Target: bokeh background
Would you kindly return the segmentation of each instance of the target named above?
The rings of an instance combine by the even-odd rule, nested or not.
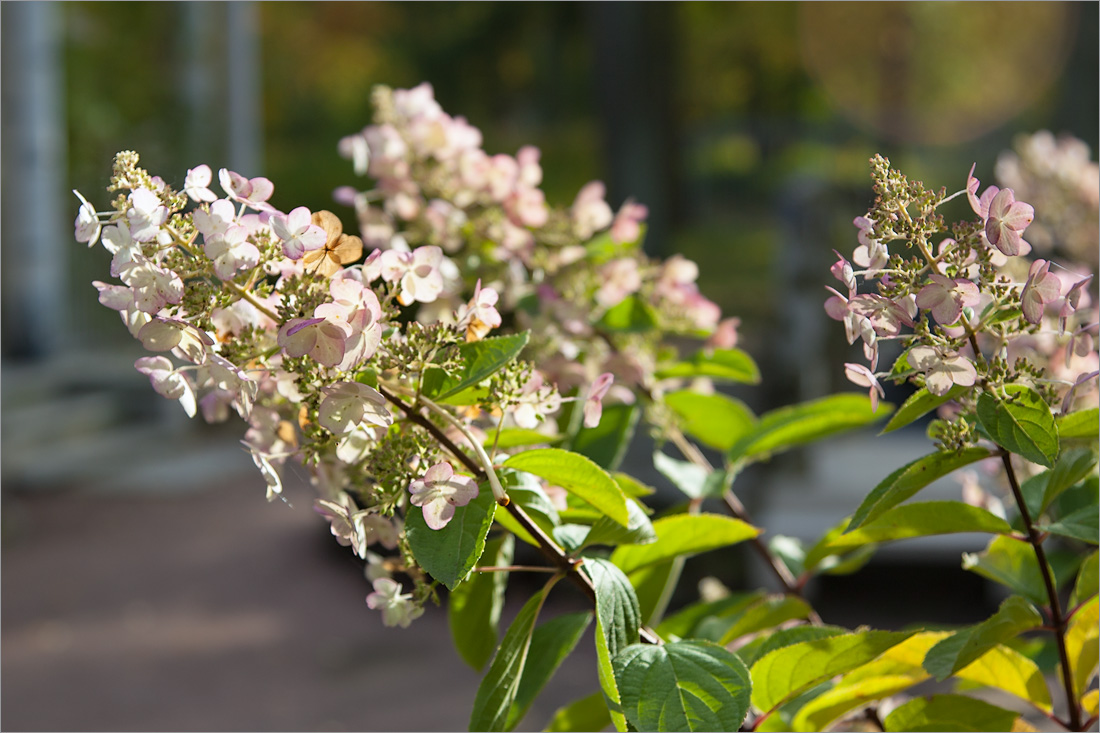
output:
[[[289,506],[262,502],[262,482],[237,444],[241,425],[205,426],[155,395],[131,364],[143,353],[112,312],[99,306],[89,282],[107,274],[106,254],[73,243],[74,187],[102,206],[114,152],[135,149],[146,167],[176,184],[200,162],[272,179],[279,208],[333,208],[332,190],[357,181],[335,142],[369,123],[371,86],[409,87],[428,80],[445,110],[480,127],[489,153],[539,146],[548,201],[566,206],[589,179],[605,180],[613,208],[632,196],[651,210],[646,247],[653,255],[684,254],[700,263],[702,291],[742,321],[741,343],[763,367],[764,383],[736,394],[759,410],[850,388],[838,368],[848,354],[841,328],[821,311],[833,248],[848,254],[855,245],[851,220],[871,203],[867,158],[880,151],[912,177],[957,191],[973,162],[982,182],[992,182],[995,158],[1021,134],[1043,129],[1080,137],[1096,151],[1098,131],[1098,3],[1081,3],[481,3],[14,3],[0,5],[3,63],[2,309],[3,519],[3,729],[456,729],[464,727],[478,679],[450,650],[444,614],[430,613],[408,631],[387,631],[361,601],[368,589],[355,563],[312,515],[304,476]],[[919,429],[886,441],[862,436],[768,466],[742,479],[741,493],[765,527],[806,538],[843,516],[884,474],[928,449]],[[852,576],[811,588],[828,621],[896,626],[923,618],[956,623],[985,617],[997,597],[958,569],[959,542],[907,546]],[[539,728],[557,705],[594,689],[590,663],[567,669],[525,725]],[[700,563],[690,572],[716,574],[729,585],[765,582],[747,559],[738,555]],[[924,577],[942,579],[938,603],[909,592]]]

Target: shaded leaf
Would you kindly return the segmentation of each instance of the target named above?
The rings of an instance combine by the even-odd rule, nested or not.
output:
[[[974,698],[960,695],[934,695],[930,698],[916,698],[896,708],[884,721],[885,730],[889,732],[900,731],[1007,731],[1012,730],[1018,714]]]
[[[777,594],[759,600],[731,618],[723,625],[725,629],[716,642],[723,646],[745,635],[769,628],[773,628],[789,620],[807,618],[812,610],[804,600],[795,596]]]
[[[976,412],[979,424],[997,444],[1035,463],[1048,467],[1053,466],[1059,452],[1058,430],[1050,409],[1037,392],[1023,385],[1011,384],[1003,388],[1009,399],[1005,400],[989,392],[983,392],[978,399]]]
[[[754,592],[736,593],[714,601],[698,601],[691,604],[663,620],[655,630],[663,638],[677,637],[684,638],[694,636],[699,623],[711,617],[724,618],[740,613],[749,606],[765,597],[763,590]]]
[[[612,554],[611,561],[625,572],[630,573],[645,566],[662,562],[681,556],[687,556],[732,545],[759,535],[760,530],[740,520],[722,515],[702,513],[672,515],[655,520],[652,525],[657,535],[657,541],[651,544],[618,547]]]
[[[636,730],[688,731],[737,731],[748,712],[751,686],[748,669],[734,654],[715,644],[700,640],[688,640],[659,645],[636,644],[622,650],[612,661],[620,685],[624,714]]]
[[[593,693],[557,710],[544,731],[548,733],[569,733],[602,730],[612,723],[602,691]]]
[[[697,351],[690,359],[659,368],[656,374],[659,379],[705,377],[742,383],[757,384],[760,380],[760,374],[757,366],[749,354],[739,349],[713,349]]]
[[[643,299],[637,296],[629,296],[618,304],[610,308],[597,323],[599,327],[611,331],[631,333],[650,331],[658,325],[658,318],[652,307]]]
[[[1037,525],[1039,530],[1075,539],[1095,545],[1100,544],[1100,528],[1098,528],[1098,516],[1100,516],[1100,506],[1094,504],[1075,511],[1052,523]]]
[[[702,467],[690,462],[672,458],[658,450],[653,453],[653,467],[672,482],[674,486],[691,499],[720,495],[722,488],[721,482],[716,482],[710,478],[716,476],[722,477],[720,472],[709,473]]]
[[[973,662],[993,648],[1025,631],[1041,626],[1043,619],[1033,606],[1019,596],[1012,596],[1004,601],[993,616],[979,624],[958,630],[935,645],[928,653],[923,662],[924,668],[938,680],[942,681]]]
[[[628,524],[628,510],[623,492],[607,473],[588,458],[579,454],[555,448],[542,448],[527,451],[512,456],[504,462],[504,466],[534,474],[546,480],[552,485],[560,486],[605,514],[623,526]]]
[[[593,428],[581,427],[569,446],[573,451],[588,457],[599,466],[610,471],[618,468],[633,437],[641,412],[638,404],[615,404],[604,406],[599,424]]]
[[[974,447],[951,453],[938,452],[919,458],[896,470],[874,488],[857,509],[848,526],[847,531],[854,530],[863,524],[876,518],[889,509],[903,502],[931,483],[961,467],[994,455],[992,451],[981,447]]]
[[[1097,463],[1097,454],[1093,448],[1069,449],[1060,455],[1053,468],[1041,472],[1028,478],[1020,488],[1032,517],[1038,517],[1064,492],[1091,474]]]
[[[433,369],[424,373],[423,391],[429,398],[442,400],[457,394],[468,388],[474,387],[516,358],[528,342],[529,332],[525,331],[518,334],[486,338],[479,341],[462,344],[456,347],[463,369],[458,375],[452,377],[446,376],[440,369]]]
[[[707,446],[722,451],[728,450],[754,426],[756,419],[752,412],[743,402],[719,393],[703,394],[689,390],[683,390],[665,395],[664,402],[681,420],[685,431]]]
[[[968,389],[960,385],[954,385],[945,395],[939,396],[931,394],[925,387],[920,388],[906,399],[879,434],[884,434],[894,431],[911,423],[945,403],[954,399]]]
[[[464,661],[476,670],[482,669],[492,656],[497,644],[498,625],[504,599],[504,592],[508,582],[508,572],[491,572],[487,573],[477,573],[456,587],[449,596],[447,607],[449,627],[457,650]],[[514,539],[511,535],[504,535],[487,541],[482,558],[483,565],[506,566],[512,563]]]
[[[557,617],[536,627],[533,633],[528,653],[528,660],[524,668],[514,701],[509,712],[506,730],[513,730],[525,716],[532,703],[552,677],[566,657],[572,652],[592,618],[591,612],[578,612]]]
[[[612,659],[623,648],[638,641],[641,622],[637,599],[629,580],[621,570],[609,561],[599,558],[585,557],[582,567],[592,580],[596,595],[596,611],[602,629],[606,637],[609,655]]]
[[[663,603],[668,585],[678,578],[682,567],[682,560],[679,559],[645,566],[632,572],[628,576],[638,599],[640,613],[644,623],[648,625],[660,622],[656,615]]]
[[[657,536],[650,520],[641,506],[635,500],[628,500],[627,505],[629,516],[628,525],[624,527],[607,517],[601,517],[590,529],[581,546],[602,545],[646,544],[656,541]]]
[[[777,409],[761,415],[756,425],[729,450],[728,455],[730,462],[759,460],[765,457],[836,434],[866,426],[889,415],[893,409],[889,404],[881,403],[877,413],[872,413],[869,397],[853,394],[840,394]]]
[[[406,514],[406,532],[410,548],[418,563],[434,578],[452,590],[464,579],[474,566],[484,550],[486,536],[492,524],[497,505],[487,482],[480,484],[478,496],[465,506],[457,507],[451,520],[443,529],[433,530],[427,526],[419,507],[409,505]]]
[[[1093,551],[1084,561],[1079,569],[1073,592],[1070,599],[1070,608],[1076,606],[1098,593],[1098,555],[1100,551]]]

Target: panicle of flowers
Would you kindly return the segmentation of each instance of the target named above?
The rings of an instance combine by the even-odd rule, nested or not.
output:
[[[1051,406],[1063,403],[1062,411],[1096,402],[1095,379],[1087,378],[1098,366],[1092,346],[1097,320],[1092,274],[1080,266],[1062,266],[1041,258],[1029,261],[1031,224],[1041,216],[1012,189],[989,186],[983,191],[972,167],[961,190],[949,196],[945,190],[933,191],[893,169],[887,159],[877,155],[870,161],[876,197],[870,211],[854,220],[858,242],[849,260],[840,253],[830,270],[842,289],[826,288],[833,294],[824,302],[827,315],[844,323],[848,343],[860,341],[869,366],[845,364],[848,379],[868,389],[874,403],[882,393],[879,380],[911,381],[938,397],[953,397],[940,414],[957,416],[953,427],[939,432],[941,443],[954,448],[977,439],[962,416],[973,407],[980,390],[995,391],[1012,382],[1034,387]],[[974,217],[946,226],[939,207],[958,196],[965,196]],[[902,354],[884,370],[878,370],[880,346],[898,340]]]

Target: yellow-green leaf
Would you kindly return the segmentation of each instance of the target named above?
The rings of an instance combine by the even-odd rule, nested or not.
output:
[[[681,514],[665,517],[652,522],[658,541],[645,545],[621,546],[612,553],[611,560],[627,574],[645,566],[673,559],[678,556],[688,556],[732,545],[759,535],[760,530],[740,520],[722,515],[704,513],[695,515]]]
[[[588,458],[579,454],[556,448],[542,448],[527,451],[514,455],[505,461],[504,466],[534,474],[546,480],[552,485],[560,486],[605,514],[623,526],[628,526],[629,518],[625,495],[608,473]]]
[[[1051,712],[1051,700],[1049,690],[1042,673],[1035,662],[1018,652],[1004,645],[998,645],[971,664],[956,672],[955,676],[981,685],[998,688],[1029,702],[1045,712]]]
[[[1095,596],[1077,611],[1070,620],[1065,637],[1066,650],[1073,673],[1073,681],[1075,692],[1079,696],[1086,690],[1092,677],[1096,671],[1100,652],[1100,632],[1098,626],[1100,619],[1098,612],[1098,598]]]
[[[1019,714],[974,698],[960,695],[934,695],[930,698],[916,698],[895,709],[884,721],[885,730],[891,733],[898,731],[1008,731],[1013,729]]]

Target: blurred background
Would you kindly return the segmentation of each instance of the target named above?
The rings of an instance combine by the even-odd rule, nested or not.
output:
[[[742,320],[741,343],[766,374],[763,384],[736,393],[758,411],[851,388],[839,366],[851,357],[841,328],[822,312],[833,248],[848,255],[856,243],[851,221],[872,202],[867,159],[880,151],[911,177],[951,191],[963,188],[971,162],[984,185],[993,182],[996,158],[1022,134],[1044,129],[1098,145],[1098,3],[325,3],[35,3],[0,5],[3,88],[0,356],[3,447],[3,729],[455,729],[464,727],[478,679],[451,650],[443,613],[429,614],[406,632],[387,630],[361,603],[368,588],[352,558],[313,516],[304,476],[287,506],[262,502],[262,482],[239,445],[241,424],[207,426],[156,395],[131,365],[144,351],[96,297],[90,281],[107,275],[106,254],[73,242],[74,187],[103,209],[112,158],[119,149],[138,150],[144,166],[178,186],[188,168],[204,163],[274,180],[276,207],[334,208],[353,231],[353,217],[332,204],[332,189],[357,182],[335,143],[371,122],[371,86],[409,87],[428,80],[444,109],[481,128],[488,153],[540,147],[548,201],[566,206],[589,179],[605,180],[614,209],[630,196],[650,207],[647,250],[662,257],[680,252],[700,263],[702,292]],[[920,428],[870,444],[870,435],[828,444],[739,479],[739,493],[768,530],[809,539],[846,514],[887,472],[929,449]],[[982,546],[963,536],[945,543],[904,544],[857,575],[812,588],[826,621],[897,626],[920,618],[959,623],[985,617],[998,599],[958,568],[958,551]],[[881,590],[901,565],[911,579],[929,571],[958,583],[943,589],[952,609],[925,608],[901,586]],[[541,726],[554,707],[595,688],[587,661],[562,677],[526,725]],[[716,574],[729,585],[766,583],[745,557],[704,562],[691,572]]]

